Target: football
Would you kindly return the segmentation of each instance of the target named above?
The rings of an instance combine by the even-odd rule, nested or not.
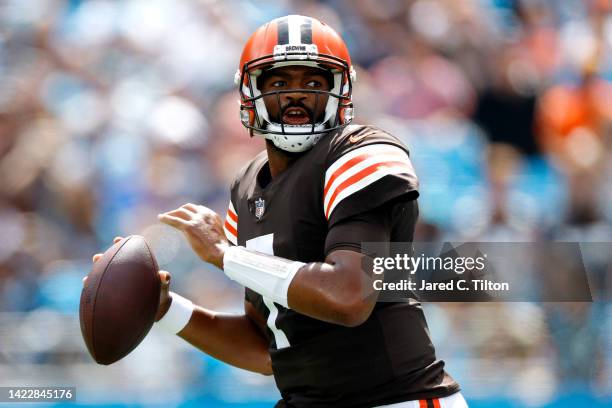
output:
[[[158,265],[144,237],[135,235],[126,237],[109,248],[94,265],[85,282],[80,299],[80,323],[82,335],[89,352],[97,363],[105,365],[112,364],[129,354],[145,337],[153,325],[159,302],[161,290],[161,283],[158,272]]]

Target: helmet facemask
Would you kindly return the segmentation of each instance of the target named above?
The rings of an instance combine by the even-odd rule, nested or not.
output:
[[[350,123],[353,117],[353,109],[351,101],[352,83],[354,72],[348,65],[341,60],[332,56],[319,55],[310,51],[306,52],[284,52],[280,54],[268,55],[249,62],[236,75],[236,82],[243,85],[240,87],[241,99],[241,119],[244,126],[250,129],[251,135],[260,135],[272,141],[280,149],[291,152],[302,152],[312,147],[325,133],[342,128]],[[329,91],[306,89],[279,90],[262,93],[259,88],[257,80],[265,70],[279,68],[289,66],[308,66],[325,70],[331,79],[331,87]],[[297,125],[285,124],[282,119],[281,95],[288,93],[315,94],[315,106],[310,117],[310,123]],[[274,97],[277,101],[281,117],[275,122],[270,116],[264,100],[268,97]],[[322,115],[314,115],[326,95],[327,102]]]

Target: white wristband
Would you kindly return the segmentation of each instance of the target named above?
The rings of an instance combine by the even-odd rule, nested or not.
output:
[[[301,262],[293,261],[249,250],[243,247],[237,246],[233,246],[225,250],[223,261],[224,272],[229,278],[285,307],[288,307],[287,293],[290,283],[299,269],[305,264]]]
[[[188,323],[193,313],[194,307],[193,303],[189,300],[173,292],[169,292],[172,299],[171,305],[165,315],[158,321],[156,325],[163,330],[172,334],[178,334]]]

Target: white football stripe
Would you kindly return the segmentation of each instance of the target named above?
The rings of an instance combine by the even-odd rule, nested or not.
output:
[[[361,147],[350,152],[345,154],[336,160],[326,171],[325,184],[327,184],[327,182],[335,172],[339,168],[347,162],[355,157],[365,153],[374,155],[378,154],[396,152],[407,154],[404,150],[396,146],[389,144],[384,144],[380,143],[378,144],[374,144]]]
[[[234,235],[224,226],[224,230],[226,237],[232,244],[237,245],[237,237]]]
[[[344,189],[336,198],[330,208],[329,213],[330,218],[334,210],[341,201],[351,195],[364,188],[387,175],[394,174],[409,173],[412,169],[406,165],[396,165],[391,167],[383,167]],[[324,208],[325,214],[327,214],[327,208]]]
[[[224,223],[224,230],[226,237],[232,244],[237,245],[237,236],[235,235],[226,228]],[[226,220],[230,226],[231,226],[237,231],[238,229],[237,222],[234,221],[229,215],[226,215]],[[228,206],[228,213],[230,212],[237,216],[236,212],[233,205],[232,201],[230,199]]]
[[[228,207],[229,210],[235,215],[237,215],[236,210],[234,208],[232,201],[230,200]]]
[[[329,204],[330,200],[338,186],[360,171],[371,165],[378,163],[383,163],[395,161],[409,161],[407,154],[404,151],[400,152],[383,153],[374,155],[355,164],[343,172],[333,181],[324,198],[324,207],[326,208]],[[326,185],[328,180],[326,180]]]
[[[237,230],[237,223],[228,215],[226,218],[227,223]]]

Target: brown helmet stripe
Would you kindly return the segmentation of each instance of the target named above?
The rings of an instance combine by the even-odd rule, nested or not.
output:
[[[278,44],[288,44],[289,42],[289,35],[288,18],[284,18],[277,22],[278,42]]]
[[[312,44],[312,21],[310,18],[306,18],[300,27],[301,40],[301,44]]]

